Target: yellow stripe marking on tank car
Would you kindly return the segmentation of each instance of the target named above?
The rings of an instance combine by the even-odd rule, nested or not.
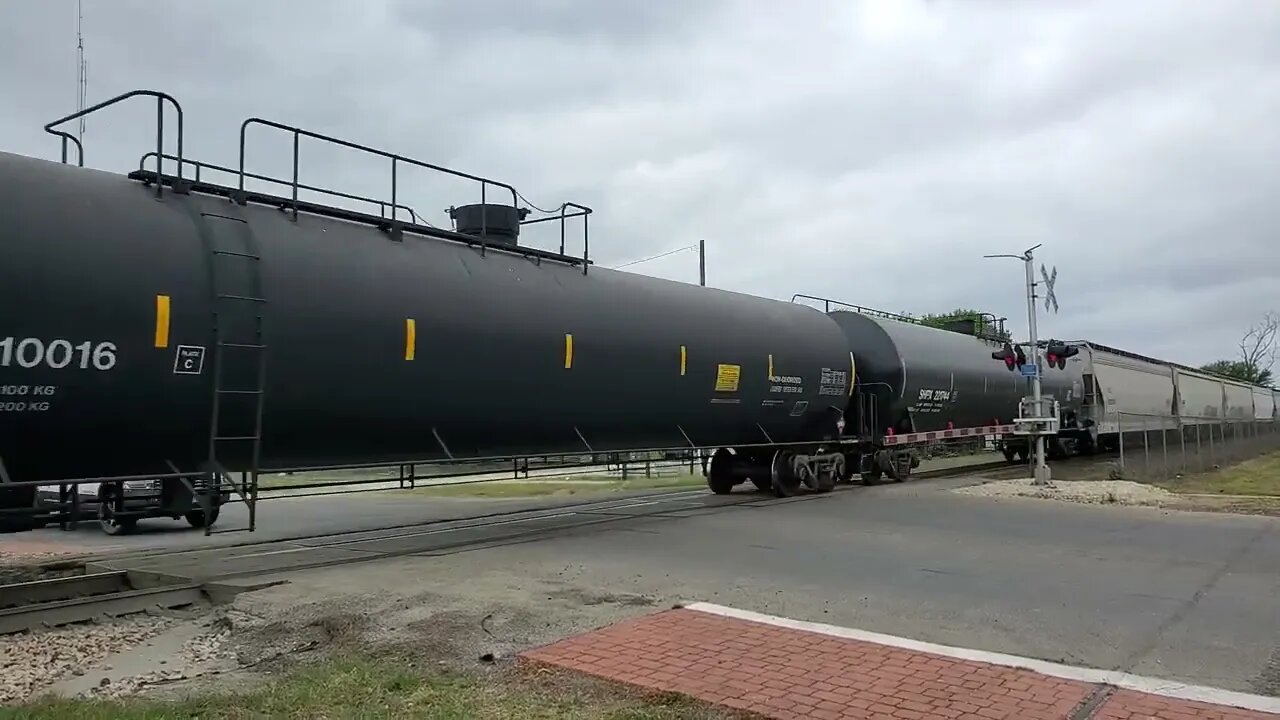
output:
[[[685,377],[687,368],[687,347],[684,345],[680,345],[680,375]]]
[[[169,295],[161,295],[157,294],[155,299],[156,303],[156,311],[154,345],[157,348],[164,348],[168,347],[169,341],[171,301]]]
[[[405,318],[405,341],[404,360],[409,361],[415,360],[416,355],[416,320],[412,318]]]
[[[570,333],[566,333],[565,336],[564,363],[564,369],[571,369],[573,360],[573,335]]]
[[[773,355],[769,353],[768,358],[768,366],[767,377],[771,379],[774,377],[774,366]]]
[[[848,386],[848,392],[851,397],[854,395],[855,388],[856,368],[856,363],[854,354],[851,350],[849,354],[850,360],[850,372]]]

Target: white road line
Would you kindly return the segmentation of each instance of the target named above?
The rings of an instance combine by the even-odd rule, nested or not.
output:
[[[1104,683],[1127,689],[1168,697],[1231,706],[1263,712],[1280,713],[1280,698],[1250,694],[1156,678],[1056,663],[1018,656],[936,644],[856,629],[779,617],[702,602],[684,605],[686,609],[836,637],[863,641],[966,660],[1027,669],[1047,675],[1090,683]]]

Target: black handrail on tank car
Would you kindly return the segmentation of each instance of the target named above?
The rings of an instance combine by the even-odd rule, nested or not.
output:
[[[849,308],[861,314],[872,315],[915,324],[922,324],[918,319],[907,316],[857,305],[837,300],[804,294],[794,294],[791,300],[794,304],[797,298],[802,298],[824,302],[824,312],[830,312],[832,305]]]
[[[292,188],[293,218],[297,219],[298,207],[300,137],[306,137],[367,153],[391,160],[391,204],[394,221],[398,189],[398,165],[403,163],[461,178],[479,182],[481,186],[481,205],[487,204],[487,189],[490,184],[506,190],[511,193],[512,207],[519,207],[518,193],[514,187],[506,183],[470,174],[334,137],[258,117],[252,117],[242,121],[239,139],[239,191],[244,192],[246,144],[247,130],[252,125],[260,125],[284,131],[293,135],[293,178],[290,184]],[[589,264],[588,242],[585,215],[591,212],[590,208],[570,203],[561,206],[563,220],[563,208],[570,205],[584,210],[584,241],[583,270],[585,275]],[[480,255],[485,256],[488,247],[487,236],[487,213],[481,212]]]
[[[380,216],[385,218],[388,205],[386,201],[299,183],[300,189],[362,202],[378,206],[380,210]],[[187,159],[182,162],[194,167],[195,171],[193,180],[197,183],[201,182],[201,169],[223,172],[232,175],[239,175],[239,170],[201,161]],[[254,173],[243,173],[246,177],[271,183],[288,186],[290,181]],[[396,209],[407,211],[415,223],[431,226],[416,213],[409,205],[397,205]],[[156,151],[149,151],[140,158],[138,170],[144,172],[147,159],[157,155]],[[177,160],[176,155],[160,154],[164,160]]]
[[[389,233],[412,233],[416,235],[459,242],[477,247],[481,241],[478,237],[443,228],[392,221],[388,218],[354,210],[302,200],[298,200],[298,208],[302,212],[370,225]],[[223,197],[242,205],[250,202],[267,205],[284,210],[290,207],[292,200],[286,197],[251,191],[240,192],[235,187],[218,185],[207,181],[194,182],[190,180],[179,181],[172,176],[161,175],[158,179],[153,170],[137,170],[129,173],[128,178],[146,183],[158,182],[171,185],[181,181],[188,192],[197,192]],[[558,254],[554,251],[518,245],[514,246],[494,246],[504,252],[517,254],[537,260],[549,260],[561,262],[574,266],[584,262],[580,259]]]
[[[583,274],[587,274],[589,250],[589,240],[588,217],[593,211],[590,207],[571,202],[563,202],[558,209],[560,214],[557,216],[553,215],[532,220],[520,221],[520,225],[530,225],[555,220],[560,220],[560,242],[559,251],[560,255],[565,255],[565,227],[564,220],[576,217],[583,217],[584,227]],[[579,212],[566,214],[565,210],[570,207],[578,210]]]
[[[136,96],[148,96],[157,98],[157,117],[156,130],[158,155],[163,154],[164,147],[163,138],[164,115],[163,110],[165,100],[173,105],[177,118],[177,179],[182,180],[183,163],[183,141],[184,129],[182,108],[176,99],[166,93],[152,90],[133,90],[46,124],[44,128],[46,132],[61,138],[62,154],[62,162],[67,163],[67,145],[68,139],[76,145],[78,157],[78,166],[84,167],[84,157],[83,146],[78,139],[63,131],[52,129],[57,125],[86,116],[96,111]],[[156,158],[156,175],[161,176],[161,157]],[[159,198],[162,193],[161,183],[157,183],[156,193]]]
[[[472,236],[441,229],[426,223],[412,208],[396,203],[398,163],[402,162],[481,183],[481,203],[487,203],[487,186],[491,184],[512,192],[512,206],[518,206],[519,193],[511,185],[387,152],[348,141],[259,118],[249,118],[241,124],[239,170],[189,160],[184,157],[184,114],[180,104],[173,96],[160,91],[140,89],[124,93],[46,124],[43,129],[61,140],[61,162],[68,163],[68,144],[74,144],[77,152],[77,166],[84,167],[84,148],[78,138],[55,127],[131,98],[139,96],[155,97],[157,101],[156,150],[143,155],[139,170],[129,175],[133,179],[155,181],[157,198],[163,194],[163,186],[167,184],[184,193],[190,188],[184,177],[184,164],[195,164],[197,177],[201,167],[238,174],[237,192],[222,193],[222,187],[210,186],[240,204],[246,202],[244,177],[291,186],[292,196],[289,202],[295,219],[305,204],[312,212],[334,214],[334,209],[299,201],[298,189],[379,205],[381,220],[391,220],[393,230],[399,230],[398,209],[408,210],[415,225],[427,227],[442,237],[479,245],[483,256],[487,251],[487,213],[481,213],[481,234],[477,242]],[[383,157],[392,160],[392,197],[390,202],[298,183],[299,138],[305,136]],[[246,129],[253,123],[284,130],[294,135],[293,179],[288,181],[244,171]],[[559,254],[520,246],[516,252],[538,258],[570,260],[565,253],[564,220],[576,217],[584,218],[583,274],[587,274],[590,264],[588,215],[594,211],[586,206],[568,202],[560,206],[559,215],[520,222],[524,225],[558,219],[561,223],[561,241]],[[164,151],[164,105],[166,101],[173,105],[177,118],[177,155],[167,155]],[[166,158],[177,162],[176,180],[164,176],[162,164]],[[149,177],[141,168],[147,158],[155,155],[155,173]],[[390,206],[392,216],[387,219],[385,209]],[[575,208],[581,212],[566,213],[566,208]],[[264,200],[275,201],[275,197],[263,195]],[[357,212],[361,220],[371,216]]]
[[[824,302],[824,312],[830,312],[833,305],[848,308],[858,313],[862,314],[882,317],[888,319],[929,327],[919,319],[905,315],[865,307],[841,301],[818,296],[797,293],[792,296],[791,302],[795,302],[797,298],[802,298]],[[984,339],[995,341],[1004,339],[1004,331],[1003,318],[996,318],[994,314],[988,313],[977,313],[981,316],[992,318],[992,327],[999,328],[994,332],[977,332],[975,336]]]

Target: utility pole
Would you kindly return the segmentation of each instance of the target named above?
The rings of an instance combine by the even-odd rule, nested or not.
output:
[[[1023,428],[1019,434],[1033,434],[1035,438],[1035,468],[1033,478],[1033,485],[1050,485],[1051,475],[1045,456],[1045,435],[1057,433],[1057,424],[1056,410],[1047,407],[1043,400],[1041,384],[1042,360],[1038,347],[1036,312],[1036,283],[1034,277],[1034,259],[1033,252],[1042,245],[1038,244],[1018,255],[1003,254],[983,256],[987,258],[1008,257],[1023,261],[1025,269],[1029,331],[1029,345],[1027,355],[1030,359],[1032,370],[1029,374],[1032,388],[1030,409],[1024,401],[1019,420]],[[1057,305],[1052,286],[1056,280],[1057,272],[1055,267],[1052,279],[1041,268],[1047,285],[1046,307],[1051,301],[1056,311]],[[1031,417],[1026,416],[1029,408]]]
[[[706,275],[705,270],[705,240],[699,240],[699,264],[700,286],[705,286]]]

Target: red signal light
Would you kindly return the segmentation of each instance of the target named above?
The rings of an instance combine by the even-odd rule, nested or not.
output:
[[[991,353],[991,358],[1000,360],[1005,364],[1007,369],[1011,371],[1017,366],[1022,364],[1025,360],[1019,347],[1015,353],[1015,350],[1010,343],[1005,342],[1001,350]]]
[[[1046,353],[1046,362],[1049,367],[1055,367],[1059,369],[1064,369],[1068,358],[1075,356],[1079,353],[1079,348],[1068,345],[1065,343],[1054,340],[1050,340],[1047,344]]]

